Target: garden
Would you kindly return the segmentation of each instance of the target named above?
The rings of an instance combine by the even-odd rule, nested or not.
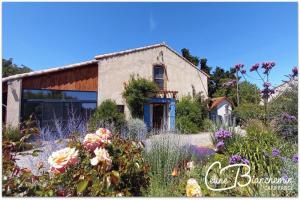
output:
[[[298,195],[298,70],[295,66],[285,82],[289,86],[280,95],[273,98],[275,91],[270,82],[270,74],[275,65],[274,61],[252,65],[248,73],[241,63],[233,68],[235,76],[231,79],[227,77],[217,84],[224,86],[215,95],[227,95],[235,104],[234,115],[239,126],[247,134],[243,134],[234,127],[209,120],[209,100],[205,100],[201,94],[194,93],[190,96],[183,97],[176,102],[176,131],[158,130],[149,130],[142,119],[143,104],[159,90],[152,81],[132,76],[123,94],[133,118],[126,120],[124,114],[119,112],[116,102],[109,100],[104,100],[88,121],[71,113],[64,125],[59,120],[54,118],[56,135],[48,128],[41,128],[32,118],[20,124],[20,128],[6,127],[2,129],[2,196],[10,196],[51,197],[55,196],[72,197],[126,197],[133,196],[156,197],[228,197],[232,196],[247,197],[294,197]],[[210,145],[200,145],[198,141],[191,143],[193,137],[202,132],[208,133]],[[248,80],[255,73],[262,82],[262,89],[260,90]]]

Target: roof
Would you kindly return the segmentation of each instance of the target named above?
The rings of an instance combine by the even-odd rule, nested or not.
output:
[[[60,71],[68,69],[73,69],[71,68],[79,67],[95,63],[99,62],[96,60],[91,60],[83,62],[67,65],[59,67],[52,68],[44,70],[35,71],[21,74],[18,74],[10,76],[3,78],[2,77],[2,82],[4,82],[10,80],[19,79],[21,78],[33,76],[40,75],[48,73]]]
[[[212,101],[211,99],[212,103],[210,107],[210,110],[216,107],[217,106],[224,100],[228,101],[233,107],[233,103],[226,97],[225,96],[221,97],[213,98]]]
[[[197,68],[195,65],[179,54],[174,50],[164,43],[159,43],[161,44],[156,44],[138,48],[132,49],[116,52],[99,55],[95,56],[94,59],[87,61],[68,65],[52,68],[45,70],[34,71],[32,72],[20,74],[15,75],[3,78],[2,77],[2,82],[4,82],[10,80],[39,75],[47,73],[55,72],[68,69],[79,67],[91,64],[96,63],[100,60],[106,58],[118,56],[146,50],[154,48],[163,47],[165,47],[174,53],[193,67],[195,68],[205,75],[205,76],[210,77],[209,75],[202,70]]]

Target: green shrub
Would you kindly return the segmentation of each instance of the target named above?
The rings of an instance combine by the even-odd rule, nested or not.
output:
[[[278,97],[270,102],[269,109],[270,112],[271,126],[275,132],[283,138],[287,140],[293,141],[297,141],[298,139],[298,85],[296,81],[295,83],[293,83],[289,84],[289,88],[288,88]]]
[[[251,169],[250,176],[258,179],[268,177],[277,178],[281,178],[284,174],[285,165],[286,161],[290,160],[297,150],[297,146],[291,143],[285,142],[283,141],[267,127],[265,127],[261,121],[253,120],[248,122],[246,129],[247,134],[245,136],[241,136],[234,134],[229,141],[225,143],[225,151],[223,155],[217,154],[215,155],[215,159],[221,162],[223,167],[229,164],[230,157],[237,154],[246,159],[249,160]],[[245,189],[237,187],[236,189],[222,192],[226,196],[266,196],[270,197],[275,196],[294,196],[294,191],[287,194],[284,190],[268,190],[269,185],[264,185],[257,183],[250,183],[250,185]],[[278,156],[273,154],[273,149],[277,149],[281,152]],[[230,176],[234,177],[234,173]]]
[[[242,124],[246,124],[248,120],[255,119],[263,120],[264,118],[264,113],[263,106],[255,104],[241,104],[240,106],[235,108],[234,111],[234,113],[238,119]]]
[[[203,121],[202,130],[205,131],[209,132],[213,130],[214,126],[214,122],[212,120],[208,119],[204,119]]]
[[[123,95],[130,110],[133,118],[142,118],[143,116],[143,107],[146,102],[148,98],[153,97],[155,94],[159,89],[157,85],[152,81],[148,80],[144,78],[136,78],[132,75],[131,77],[128,84],[125,89],[122,95]]]
[[[203,115],[202,108],[201,104],[191,97],[190,96],[186,96],[181,99],[176,105],[176,125],[177,129],[181,131],[183,133],[195,133],[199,132],[203,124]]]
[[[16,142],[20,140],[22,136],[19,128],[17,127],[12,127],[11,126],[7,127],[4,131],[3,136],[6,137],[13,142]]]
[[[108,126],[116,128],[116,131],[120,131],[124,125],[125,123],[125,118],[124,114],[119,112],[117,105],[114,101],[113,101],[109,99],[104,101],[103,101],[93,114],[88,123],[89,130],[94,132],[97,128],[102,127],[106,127]]]
[[[288,113],[289,115],[298,116],[298,82],[293,83],[289,84],[290,87],[285,90],[280,96],[270,102],[269,107],[270,116],[271,118],[275,118],[276,117],[282,113]]]

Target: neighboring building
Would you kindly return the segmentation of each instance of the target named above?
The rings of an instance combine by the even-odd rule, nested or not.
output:
[[[210,108],[210,118],[214,121],[218,122],[222,122],[224,124],[229,125],[231,117],[232,117],[233,103],[226,97],[216,97],[218,98],[213,98],[212,101]]]
[[[296,78],[294,79],[293,79],[289,81],[283,83],[274,88],[275,92],[276,93],[272,94],[268,100],[269,102],[276,99],[283,94],[286,90],[290,89],[293,85],[297,85],[298,83],[298,79]]]
[[[39,120],[42,126],[51,125],[54,117],[63,119],[67,117],[67,111],[72,108],[86,117],[90,116],[92,111],[106,99],[110,99],[115,100],[118,105],[120,110],[124,112],[127,119],[131,116],[125,101],[122,97],[122,93],[126,84],[133,74],[155,81],[162,90],[144,106],[144,120],[148,127],[172,129],[175,127],[176,99],[188,94],[192,95],[194,87],[196,92],[202,92],[207,98],[208,90],[208,75],[165,44],[163,43],[114,53],[99,55],[89,61],[74,64],[55,68],[11,76],[2,79],[4,111],[3,118],[7,124],[17,126],[19,122],[25,120],[29,115],[34,113],[35,117]]]
[[[270,102],[277,99],[279,97],[286,91],[289,89],[291,89],[291,87],[299,85],[298,84],[298,79],[297,77],[293,79],[288,81],[284,82],[281,84],[275,87],[274,86],[274,91],[275,93],[269,96],[271,97],[268,98],[268,102]],[[261,98],[260,103],[260,105],[264,105],[264,100],[265,99]]]

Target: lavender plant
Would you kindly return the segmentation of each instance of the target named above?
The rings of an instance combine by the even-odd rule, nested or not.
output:
[[[124,132],[123,136],[131,140],[135,140],[139,141],[144,140],[147,138],[148,133],[146,124],[140,119],[136,118],[132,118],[134,119],[129,119],[127,123],[127,130],[125,131]]]

